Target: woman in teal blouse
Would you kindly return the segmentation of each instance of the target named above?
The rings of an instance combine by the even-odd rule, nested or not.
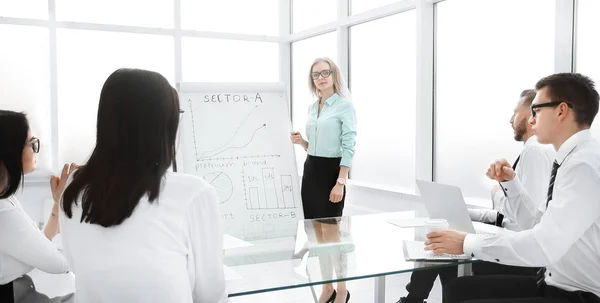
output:
[[[356,118],[354,105],[343,97],[343,91],[342,78],[339,69],[330,58],[317,58],[311,66],[309,80],[310,90],[319,99],[309,107],[306,130],[308,140],[304,140],[299,132],[291,132],[292,143],[301,145],[308,153],[304,166],[301,192],[305,219],[317,219],[313,223],[318,242],[335,242],[340,240],[338,221],[335,217],[341,217],[343,211],[346,191],[345,186],[355,149],[356,127]],[[350,296],[344,282],[339,282],[337,294],[330,283],[324,286],[319,302],[347,302]],[[345,274],[345,264],[339,260],[346,257],[338,254],[338,256],[324,256],[333,258],[332,263],[327,260],[321,260],[321,268],[325,279],[332,274],[331,263],[338,268],[334,269],[339,279]]]

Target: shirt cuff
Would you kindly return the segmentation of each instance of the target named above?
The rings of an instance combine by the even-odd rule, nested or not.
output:
[[[463,250],[464,254],[470,257],[475,258],[479,258],[478,255],[480,256],[482,255],[481,250],[483,242],[484,237],[481,235],[471,234],[467,234],[463,242]]]
[[[340,166],[352,167],[351,166],[351,162],[352,162],[351,158],[343,157],[342,158],[340,162]]]
[[[514,179],[509,181],[501,182],[500,185],[505,194],[508,199],[513,199],[519,196],[524,190],[524,189],[521,183],[516,178]]]
[[[493,205],[493,209],[500,210],[502,210],[504,206],[502,202],[503,202],[503,198],[505,198],[505,194],[503,189],[501,187],[501,189],[496,191],[493,196],[492,199]]]

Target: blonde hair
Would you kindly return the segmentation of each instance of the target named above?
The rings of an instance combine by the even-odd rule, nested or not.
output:
[[[333,86],[334,92],[343,97],[346,98],[348,97],[346,91],[347,91],[344,85],[344,81],[341,72],[339,68],[330,58],[326,57],[322,57],[314,60],[310,68],[308,76],[309,80],[309,87],[313,95],[319,98],[321,95],[319,90],[316,86],[311,76],[313,67],[318,63],[323,62],[329,64],[331,72],[331,77],[333,77]]]

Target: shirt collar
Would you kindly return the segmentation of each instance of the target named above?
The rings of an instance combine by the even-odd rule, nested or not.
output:
[[[333,95],[328,98],[325,102],[329,106],[330,106],[341,97],[336,93],[333,94]]]
[[[534,135],[527,139],[527,140],[524,144],[524,146],[527,146],[537,143],[537,137]]]
[[[576,146],[590,139],[591,137],[591,131],[589,129],[581,130],[573,135],[562,144],[559,148],[556,154],[556,161],[560,166],[565,159],[573,150]]]

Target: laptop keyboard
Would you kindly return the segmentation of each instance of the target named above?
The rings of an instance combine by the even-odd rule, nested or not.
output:
[[[434,255],[432,251],[426,250],[423,242],[413,241],[406,241],[406,245],[407,251],[410,257],[416,258],[433,259],[464,259],[468,258],[466,255],[462,254],[461,255],[445,254]]]

